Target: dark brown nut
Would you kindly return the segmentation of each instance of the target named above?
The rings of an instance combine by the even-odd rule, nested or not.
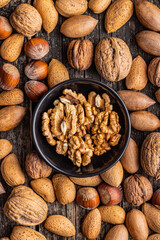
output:
[[[149,180],[144,176],[139,174],[134,174],[136,175],[132,175],[125,179],[124,184],[124,192],[127,203],[128,202],[134,206],[139,206],[147,201],[151,199],[153,192],[152,186]]]
[[[36,80],[42,80],[46,78],[48,73],[48,64],[43,61],[39,60],[37,61],[32,61],[27,64],[25,68],[25,74],[29,79]]]
[[[154,133],[150,133],[145,139],[142,145],[141,150],[141,154],[140,158],[142,167],[144,171],[146,174],[155,178],[156,178],[156,180],[160,179],[160,156],[160,133],[158,132],[152,132]]]
[[[156,86],[160,87],[160,57],[159,57],[152,59],[152,61],[150,63],[148,67],[148,77],[151,83]]]
[[[13,30],[7,18],[2,16],[0,16],[0,40],[8,38],[11,34]]]
[[[160,103],[160,88],[155,92],[155,96],[158,102]]]
[[[154,193],[152,199],[152,205],[153,203],[156,207],[160,209],[160,189],[157,189]]]
[[[132,62],[132,57],[129,49],[127,45],[123,40],[118,38],[117,38],[112,37],[101,40],[96,47],[95,52],[95,62],[96,68],[99,74],[105,79],[109,81],[118,81],[124,79],[128,74],[130,70]]]
[[[93,59],[93,45],[91,41],[89,40],[74,40],[69,43],[67,51],[67,55],[68,61],[72,68],[76,69],[80,71],[86,70],[87,69],[91,66]]]
[[[25,4],[20,4],[16,7],[15,11],[11,14],[10,19],[11,24],[16,31],[22,34],[27,37],[31,37],[41,30],[42,23],[42,19],[39,13],[34,7],[29,4]]]
[[[41,223],[47,218],[47,214],[48,208],[46,202],[40,197],[30,188],[23,185],[14,188],[11,193],[6,202],[3,209],[5,215],[10,219],[20,224],[27,226],[33,226],[37,225]]]
[[[77,192],[76,199],[77,204],[82,207],[89,210],[94,209],[100,204],[100,200],[99,195],[96,189],[91,187],[82,187],[84,188],[80,188]]]
[[[30,81],[26,82],[26,83],[24,88],[26,93],[28,97],[31,101],[38,101],[48,90],[48,88],[44,83],[36,81]]]
[[[48,165],[40,158],[35,150],[32,151],[28,154],[26,158],[25,165],[26,171],[28,175],[29,176],[34,179],[43,178],[47,177],[51,174],[52,170],[52,168]]]

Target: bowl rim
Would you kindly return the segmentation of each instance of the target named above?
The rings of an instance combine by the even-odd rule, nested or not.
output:
[[[56,85],[47,92],[40,100],[37,104],[34,110],[32,120],[32,132],[33,142],[36,149],[38,153],[56,172],[64,174],[68,176],[80,178],[91,177],[101,174],[113,167],[121,158],[123,155],[128,145],[130,139],[131,133],[131,124],[128,110],[125,104],[121,98],[115,90],[109,86],[108,86],[104,83],[94,79],[86,78],[73,78],[68,80],[67,80],[60,83]],[[123,150],[119,156],[110,166],[100,170],[95,171],[97,172],[91,173],[83,173],[78,175],[76,172],[70,173],[57,167],[47,159],[47,158],[43,153],[40,148],[37,140],[35,131],[36,121],[36,117],[38,112],[41,105],[47,98],[50,93],[54,91],[60,87],[66,84],[73,83],[75,82],[78,83],[78,81],[84,82],[89,84],[89,82],[91,82],[99,85],[105,88],[106,88],[116,96],[119,100],[122,106],[127,118],[127,122],[128,128],[127,136],[125,146]]]

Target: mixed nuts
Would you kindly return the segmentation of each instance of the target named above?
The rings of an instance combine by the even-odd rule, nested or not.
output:
[[[25,84],[24,90],[30,100],[37,101],[51,88],[61,82],[69,79],[69,73],[65,65],[56,59],[52,59],[48,65],[43,59],[49,52],[49,44],[44,38],[31,37],[40,31],[42,26],[48,34],[54,30],[58,22],[59,14],[67,18],[62,24],[60,32],[68,38],[77,38],[84,37],[91,33],[96,27],[98,20],[88,15],[82,15],[88,8],[96,14],[100,14],[107,9],[105,17],[105,28],[108,33],[112,33],[122,27],[132,16],[135,8],[136,15],[142,25],[149,29],[142,31],[136,35],[136,41],[142,50],[157,57],[152,59],[148,67],[144,59],[138,55],[132,62],[132,55],[126,43],[120,38],[110,37],[101,40],[95,48],[95,57],[93,43],[87,39],[77,39],[69,42],[67,52],[68,63],[73,68],[79,71],[87,70],[93,63],[93,55],[97,71],[104,79],[112,82],[124,79],[128,90],[117,91],[125,103],[129,111],[133,111],[130,115],[132,127],[140,131],[154,131],[160,127],[160,119],[152,113],[145,110],[156,103],[153,99],[143,93],[135,91],[144,89],[149,80],[155,87],[160,87],[160,30],[160,9],[154,4],[145,0],[116,0],[110,6],[111,0],[58,0],[54,2],[50,0],[34,0],[32,5],[24,3],[18,5],[12,13],[9,19],[0,15],[0,40],[3,40],[0,51],[0,55],[6,61],[0,68],[0,88],[4,91],[0,93],[0,116],[0,132],[6,132],[18,126],[26,115],[26,108],[18,105],[24,103],[24,94],[22,90],[16,88],[20,80],[19,70],[11,63],[17,60],[21,53],[25,41],[24,50],[25,55],[31,59],[24,69],[25,74],[29,80]],[[46,202],[53,203],[57,199],[61,205],[65,205],[76,200],[77,205],[89,210],[82,222],[81,230],[84,236],[89,239],[94,239],[99,236],[101,229],[101,221],[116,225],[106,233],[105,240],[127,240],[130,234],[135,240],[160,240],[160,190],[154,191],[151,183],[146,176],[136,173],[141,165],[144,172],[157,180],[160,179],[160,132],[152,132],[145,138],[140,150],[136,142],[131,137],[125,153],[119,162],[110,169],[100,175],[88,178],[82,178],[68,177],[62,174],[53,174],[52,181],[48,178],[52,172],[52,168],[45,163],[39,156],[36,151],[32,151],[26,156],[25,167],[27,174],[31,179],[30,184],[31,188],[24,185],[26,178],[16,155],[12,151],[12,143],[5,139],[0,139],[1,174],[5,182],[13,188],[3,208],[4,213],[7,217],[23,226],[14,226],[10,236],[11,240],[46,240],[45,236],[29,227],[37,225],[45,221],[44,226],[49,232],[65,237],[75,236],[76,230],[72,222],[64,216],[55,214],[48,216],[48,207]],[[57,144],[57,152],[64,155],[68,150],[68,156],[77,166],[89,164],[93,153],[101,155],[117,144],[121,136],[118,114],[112,110],[109,98],[101,96],[91,92],[87,99],[81,94],[66,89],[64,94],[59,100],[54,102],[55,108],[44,114],[42,131],[48,142],[52,146]],[[125,200],[134,206],[142,206],[142,210],[132,209],[126,213],[122,207],[118,205],[122,200],[124,191]],[[67,120],[67,113],[60,115],[61,108],[69,109],[75,110],[75,117],[72,121],[73,128]],[[0,9],[8,4],[11,0],[0,0]],[[156,100],[160,103],[160,88],[155,93]],[[7,193],[0,181],[0,195]],[[123,185],[124,170],[132,174],[125,179]],[[47,78],[48,87],[41,81]],[[149,228],[156,233],[149,236]],[[75,184],[82,186],[77,190]],[[6,236],[0,240],[9,240]],[[50,117],[52,128],[49,129]],[[24,38],[29,36],[27,43]],[[82,114],[85,122],[82,122]]]

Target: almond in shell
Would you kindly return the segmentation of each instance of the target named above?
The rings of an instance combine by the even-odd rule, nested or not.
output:
[[[154,235],[150,235],[148,239],[149,240],[160,240],[160,234],[152,234]]]
[[[45,228],[49,231],[55,234],[65,237],[70,237],[75,235],[76,231],[74,226],[69,219],[64,216],[60,215],[52,215],[48,217],[44,225]]]
[[[33,240],[31,239],[38,240],[48,240],[45,237],[45,236],[31,228],[22,226],[14,226],[14,227],[10,236],[10,240]]]
[[[128,240],[129,235],[126,227],[122,224],[121,225],[117,225],[111,228],[108,232],[104,240]]]
[[[11,0],[0,0],[0,8],[1,8],[8,4]]]
[[[89,0],[89,7],[94,13],[99,14],[103,12],[107,9],[111,2],[111,0]]]
[[[105,21],[105,28],[108,33],[114,32],[120,28],[132,17],[134,9],[133,4],[133,2],[129,0],[117,0],[113,2],[106,12]]]
[[[86,15],[81,15],[77,16],[74,16],[64,21],[61,27],[60,32],[67,37],[72,38],[78,38],[83,37],[89,34],[93,31],[96,26],[98,22],[98,20],[90,16]]]
[[[9,91],[4,91],[0,93],[0,106],[14,105],[21,104],[24,100],[24,95],[23,91],[17,88],[14,89]]]
[[[0,160],[7,156],[12,150],[12,144],[6,139],[0,139]]]

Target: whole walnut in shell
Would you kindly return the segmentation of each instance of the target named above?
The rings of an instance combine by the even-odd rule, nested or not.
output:
[[[42,19],[39,13],[34,7],[29,4],[28,4],[24,3],[26,4],[21,4],[16,7],[15,11],[11,14],[10,18],[10,22],[14,29],[18,32],[22,34],[27,37],[31,37],[33,36],[41,30],[42,23]]]
[[[10,219],[15,221],[20,224],[28,226],[33,226],[37,225],[41,223],[47,218],[47,214],[48,208],[46,202],[40,197],[30,188],[23,185],[16,187],[12,190],[12,191],[5,204],[3,210],[6,216]]]
[[[148,175],[156,178],[156,180],[160,179],[160,133],[158,132],[153,132],[146,137],[142,145],[141,150],[141,154],[140,158],[141,162],[141,165],[145,173]]]
[[[29,176],[34,179],[43,178],[47,177],[51,174],[52,170],[52,168],[48,165],[45,163],[45,161],[40,158],[35,150],[32,151],[28,154],[26,158],[25,165],[26,171],[28,175]]]
[[[158,87],[160,87],[160,57],[157,57],[153,59],[152,60],[150,63],[148,67],[148,75],[150,82],[154,85]]]
[[[132,175],[125,179],[124,184],[124,192],[127,203],[128,202],[134,206],[139,206],[147,201],[151,199],[153,192],[152,186],[149,180],[144,176],[139,174],[134,174],[136,175]]]
[[[91,66],[93,59],[93,45],[91,41],[89,40],[74,40],[69,43],[67,51],[67,55],[68,61],[72,68],[76,69],[80,71],[86,70],[87,69]]]
[[[128,74],[130,70],[132,62],[132,57],[129,49],[127,45],[122,39],[113,37],[112,37],[101,40],[96,47],[95,52],[95,62],[96,68],[99,74],[105,79],[109,81],[118,81],[124,79]]]

